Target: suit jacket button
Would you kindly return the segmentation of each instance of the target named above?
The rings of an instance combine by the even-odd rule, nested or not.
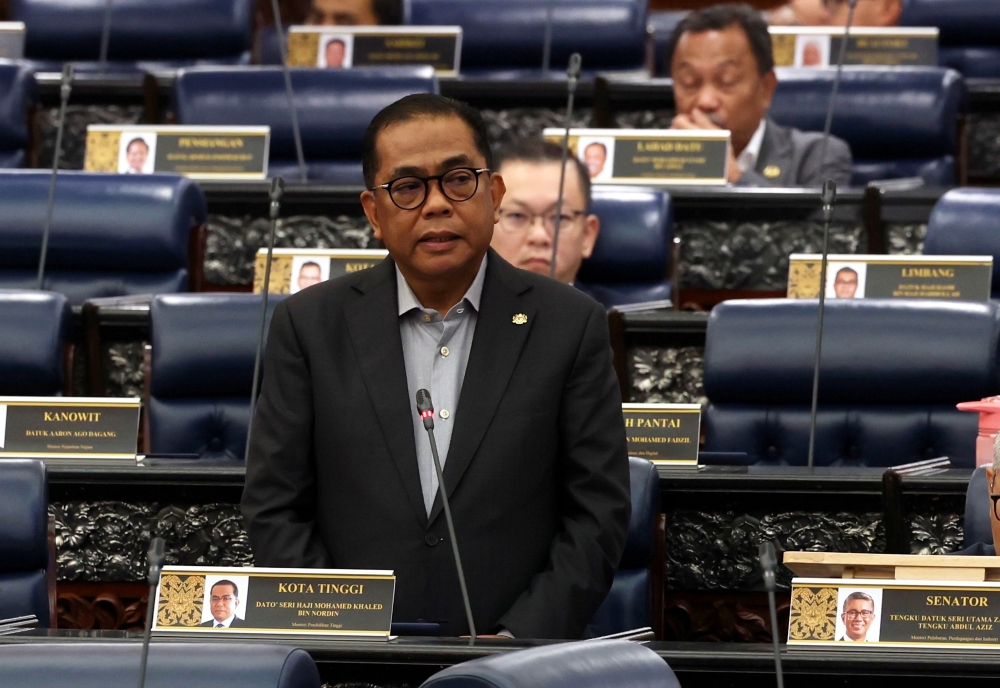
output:
[[[427,545],[431,546],[435,546],[439,541],[438,536],[433,533],[428,533],[425,537],[425,541]]]

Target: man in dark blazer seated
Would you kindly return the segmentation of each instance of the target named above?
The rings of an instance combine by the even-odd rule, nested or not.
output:
[[[767,26],[757,11],[746,5],[718,5],[690,13],[678,24],[668,43],[667,54],[673,80],[677,114],[672,123],[672,129],[727,129],[731,131],[731,150],[729,164],[729,181],[742,186],[819,187],[832,178],[840,188],[849,186],[852,170],[852,155],[847,143],[833,136],[829,138],[825,159],[822,152],[822,132],[805,132],[779,125],[766,116],[777,85],[771,39]]]
[[[363,139],[363,168],[368,189],[361,196],[366,216],[391,256],[373,268],[305,289],[276,306],[268,339],[261,396],[253,424],[242,506],[257,566],[394,569],[397,579],[393,621],[440,623],[444,635],[466,634],[468,630],[426,433],[413,400],[418,389],[430,390],[436,411],[435,428],[477,632],[529,638],[578,638],[607,594],[623,550],[630,513],[628,464],[620,395],[613,368],[605,313],[601,306],[569,285],[513,267],[488,248],[504,191],[503,179],[491,171],[491,155],[482,118],[466,105],[435,95],[410,95],[375,116]]]

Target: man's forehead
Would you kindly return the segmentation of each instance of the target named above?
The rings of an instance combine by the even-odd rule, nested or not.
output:
[[[462,160],[475,165],[486,164],[477,147],[471,128],[458,116],[422,117],[424,116],[393,123],[381,130],[376,141],[376,150],[380,169],[388,171],[403,168],[422,168],[429,172],[446,164]]]
[[[505,180],[506,188],[504,201],[524,204],[546,202],[549,198],[554,205],[558,199],[558,183],[560,168],[560,161],[529,161],[513,159],[504,162],[498,171]],[[567,174],[564,191],[564,197],[572,202],[583,202],[582,186],[578,168],[571,160],[567,160]]]

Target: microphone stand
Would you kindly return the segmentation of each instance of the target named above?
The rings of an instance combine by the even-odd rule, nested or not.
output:
[[[264,346],[269,288],[277,221],[280,213],[280,203],[283,193],[284,183],[282,177],[274,177],[272,181],[269,194],[270,198],[270,226],[268,238],[268,249],[265,263],[259,333],[255,356],[250,409],[250,420],[247,433],[245,452],[245,462],[248,458],[254,418],[259,388],[259,378],[263,347]]]
[[[294,140],[301,182],[305,183],[307,179],[307,172],[301,135],[294,98],[294,94],[290,72],[287,62],[287,42],[282,25],[278,0],[272,0],[272,8],[279,45],[283,73],[289,105]]]
[[[428,435],[433,460],[439,484],[438,491],[441,498],[453,554],[459,579],[460,587],[470,632],[469,645],[474,646],[477,635],[464,573],[461,561],[450,507],[450,503],[445,486],[444,478],[434,434],[434,412],[430,394],[426,389],[420,389],[416,394],[416,399],[418,411]]]
[[[856,7],[858,0],[849,0],[849,9],[842,41],[840,48],[834,81],[824,129],[824,134],[822,138],[819,170],[822,170],[825,163],[829,138],[831,134],[835,105],[839,91],[850,33]]]
[[[43,286],[49,239],[54,208],[54,198],[60,160],[62,151],[63,137],[67,105],[71,94],[74,71],[72,64],[66,63],[63,68],[60,86],[60,106],[57,127],[57,133],[52,165],[52,173],[48,197],[37,276],[37,290],[42,290]]]
[[[151,634],[154,618],[156,588],[165,558],[165,540],[160,537],[154,537],[151,541],[148,553],[148,563],[149,567],[148,582],[150,586],[141,658],[138,688],[144,688]]]
[[[582,59],[579,53],[573,53],[570,58],[567,74],[568,79],[567,86],[568,95],[567,100],[567,110],[564,135],[562,145],[561,165],[558,200],[557,200],[551,261],[550,266],[550,277],[554,278],[556,271],[558,243],[561,221],[561,215],[564,196],[565,174],[568,157],[569,141],[575,95],[580,73]]]
[[[547,0],[547,15],[545,27],[543,50],[542,71],[547,72],[550,68],[551,51],[554,16],[554,4],[555,0]]]
[[[776,586],[776,556],[773,543],[769,542],[759,544],[759,559],[762,570],[765,587],[767,591],[772,629],[772,637],[777,684],[777,688],[784,688],[778,633],[778,627],[775,596]]]
[[[106,71],[108,57],[111,26],[111,20],[112,0],[106,0],[104,15],[104,21],[102,30],[99,60],[99,68],[101,72]]]

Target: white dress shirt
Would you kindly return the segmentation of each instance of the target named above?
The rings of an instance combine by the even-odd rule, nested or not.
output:
[[[759,157],[766,126],[766,119],[762,119],[746,147],[737,158],[737,164],[742,172],[755,169]]]

